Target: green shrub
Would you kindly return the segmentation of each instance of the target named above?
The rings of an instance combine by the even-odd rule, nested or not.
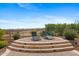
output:
[[[2,41],[1,39],[0,44],[0,49],[6,47],[7,46],[7,42],[6,41]]]
[[[16,40],[20,38],[20,36],[18,32],[13,35],[13,39]]]
[[[64,31],[66,27],[66,24],[56,24],[55,32],[58,33],[58,36],[62,36]]]
[[[2,39],[2,38],[5,33],[6,32],[2,29],[0,29],[0,39]]]
[[[65,38],[69,40],[74,40],[75,39],[77,34],[76,31],[72,30],[65,30],[64,33]]]

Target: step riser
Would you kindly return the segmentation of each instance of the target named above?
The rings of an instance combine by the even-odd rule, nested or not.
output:
[[[64,47],[73,46],[71,45],[59,45],[57,46],[53,45],[49,46],[51,45],[45,46],[34,46],[33,48],[33,45],[24,46],[16,45],[12,45],[14,44],[10,45],[14,47],[24,48],[37,49],[42,49],[51,48],[55,48]]]
[[[15,51],[22,52],[35,53],[46,53],[57,52],[66,51],[73,50],[73,48],[64,49],[54,50],[25,50],[15,49],[8,47],[8,49]]]
[[[60,44],[71,43],[69,42],[53,42],[49,43],[51,42],[45,43],[26,43],[18,42],[14,42],[12,43],[18,44],[29,45],[47,45],[56,44]]]
[[[7,48],[14,51],[22,52],[35,53],[50,53],[54,52],[67,51],[75,49],[74,48],[70,42],[65,40],[61,41],[57,41],[43,42],[36,42],[38,41],[34,42],[27,42],[15,41]]]

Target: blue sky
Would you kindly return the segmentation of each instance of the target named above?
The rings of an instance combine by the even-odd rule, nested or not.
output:
[[[14,28],[12,29],[19,28],[43,28],[45,24],[52,23],[73,23],[77,20],[78,22],[79,18],[79,4],[77,3],[70,3],[72,4],[66,3],[5,3],[7,4],[3,3],[0,3],[0,28],[6,29],[10,29]]]

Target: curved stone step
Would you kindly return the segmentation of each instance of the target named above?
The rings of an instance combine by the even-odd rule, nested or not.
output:
[[[66,51],[73,50],[74,47],[72,46],[60,48],[56,48],[44,49],[32,49],[20,48],[15,47],[11,46],[8,46],[8,49],[21,52],[25,52],[36,53],[49,53],[53,52]]]
[[[12,43],[11,46],[22,48],[26,48],[37,49],[41,49],[52,48],[63,47],[72,46],[72,44],[70,43],[61,44],[57,44],[45,45],[28,45],[20,44]]]
[[[56,44],[67,43],[71,43],[69,41],[65,40],[61,41],[57,41],[45,42],[27,42],[15,41],[13,43],[21,44],[28,45],[47,45]]]

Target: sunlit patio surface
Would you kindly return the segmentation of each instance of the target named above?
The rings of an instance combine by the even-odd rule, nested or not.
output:
[[[2,56],[78,56],[79,55],[78,51],[74,50],[74,48],[71,43],[67,40],[62,38],[57,37],[53,37],[52,40],[48,40],[41,37],[41,40],[39,41],[34,41],[30,40],[33,38],[31,37],[28,37],[24,38],[17,40],[10,44],[12,45],[8,46],[8,48],[7,48],[5,53],[2,54]]]

